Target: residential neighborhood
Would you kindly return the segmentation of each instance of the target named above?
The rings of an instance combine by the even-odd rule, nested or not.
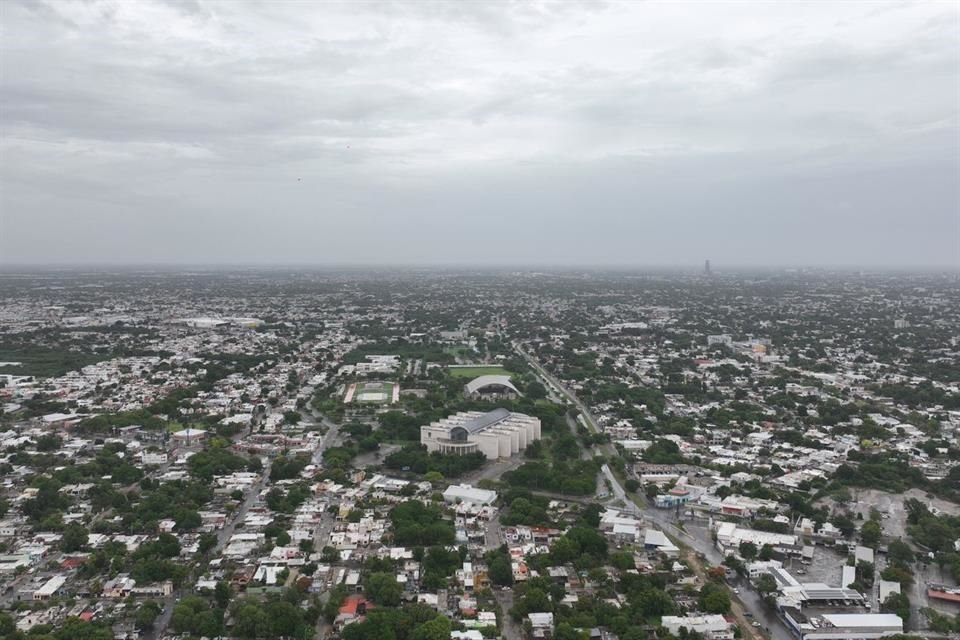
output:
[[[960,633],[960,344],[960,295],[948,276],[812,273],[645,275],[512,273],[410,274],[365,272],[229,277],[224,274],[155,278],[150,274],[0,276],[0,630],[4,637],[32,640],[75,638],[318,638],[635,640],[657,638],[848,640],[893,637],[948,638]]]

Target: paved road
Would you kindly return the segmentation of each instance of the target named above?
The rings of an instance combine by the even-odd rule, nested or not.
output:
[[[516,352],[527,361],[534,370],[547,384],[548,390],[554,389],[578,409],[588,429],[595,433],[601,432],[595,419],[590,412],[589,408],[572,392],[542,366],[537,359],[524,350],[520,343],[514,342],[513,346]],[[609,456],[617,455],[617,451],[613,444],[606,443],[597,447],[604,455]]]
[[[316,422],[321,424],[327,428],[327,432],[323,436],[314,452],[312,459],[313,464],[320,465],[323,463],[323,452],[330,446],[334,445],[339,434],[340,425],[329,420],[326,416],[311,408],[311,414]]]
[[[606,463],[600,469],[610,484],[615,498],[625,504],[625,511],[636,517],[642,517],[658,525],[666,532],[701,554],[713,565],[721,565],[723,558],[709,539],[703,539],[679,528],[672,520],[673,511],[651,508],[642,509],[632,501]],[[741,589],[740,599],[745,609],[767,629],[774,640],[794,640],[782,621],[771,612],[752,589],[746,585]],[[597,424],[586,405],[581,401],[557,379],[544,369],[540,363],[515,342],[513,347],[545,381],[579,409],[587,426],[595,432],[599,431]],[[617,452],[611,444],[601,446],[609,456]]]
[[[682,542],[690,548],[703,555],[711,565],[722,565],[723,557],[709,538],[709,533],[705,529],[691,527],[689,531],[679,528],[674,520],[673,511],[650,508],[644,511],[644,517],[660,526],[660,528]],[[766,629],[773,640],[794,640],[793,636],[775,613],[769,609],[759,596],[746,581],[742,581],[738,598],[745,609]],[[702,530],[705,535],[699,535]]]
[[[269,478],[271,464],[268,459],[264,466],[260,481],[251,488],[244,501],[227,524],[217,532],[217,542],[215,546],[209,553],[209,557],[217,557],[235,531],[236,524],[242,521],[250,508],[256,501],[259,495],[265,487]],[[174,606],[179,599],[179,595],[171,595],[163,600],[163,610],[155,622],[152,634],[146,637],[157,638],[162,637],[171,621]],[[197,577],[194,571],[186,580],[184,584],[177,593],[190,592],[193,588],[193,583]]]
[[[494,589],[494,595],[501,610],[501,631],[502,635],[505,640],[521,640],[524,636],[522,626],[515,621],[509,614],[509,610],[513,607],[514,602],[512,589],[500,590],[502,589]]]
[[[512,457],[505,459],[500,459],[484,466],[477,470],[469,472],[463,475],[457,482],[468,484],[476,485],[479,481],[484,479],[499,480],[503,474],[516,468],[528,461],[524,457]]]
[[[499,509],[495,515],[487,524],[485,532],[485,547],[488,549],[495,549],[501,546],[502,540],[500,533],[500,518],[501,512]]]

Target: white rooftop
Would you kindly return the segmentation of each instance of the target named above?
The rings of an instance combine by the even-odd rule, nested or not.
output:
[[[893,627],[902,629],[903,621],[898,615],[889,613],[865,613],[863,614],[824,614],[821,617],[837,627]]]

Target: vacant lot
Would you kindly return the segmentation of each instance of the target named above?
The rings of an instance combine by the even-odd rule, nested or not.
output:
[[[914,498],[942,512],[954,515],[960,514],[960,506],[948,501],[934,497],[928,497],[926,493],[918,489],[912,489],[903,494],[894,494],[874,489],[851,488],[852,502],[845,507],[854,514],[860,513],[864,518],[869,517],[870,509],[874,508],[881,513],[882,517],[881,523],[884,534],[890,538],[908,538],[906,530],[906,511],[903,505],[906,499]],[[828,498],[817,502],[826,504],[832,508],[836,507],[835,503]]]

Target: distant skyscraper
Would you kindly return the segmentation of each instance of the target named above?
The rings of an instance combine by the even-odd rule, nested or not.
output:
[[[711,275],[711,264],[709,259],[705,259],[704,269],[704,273],[707,275]]]

